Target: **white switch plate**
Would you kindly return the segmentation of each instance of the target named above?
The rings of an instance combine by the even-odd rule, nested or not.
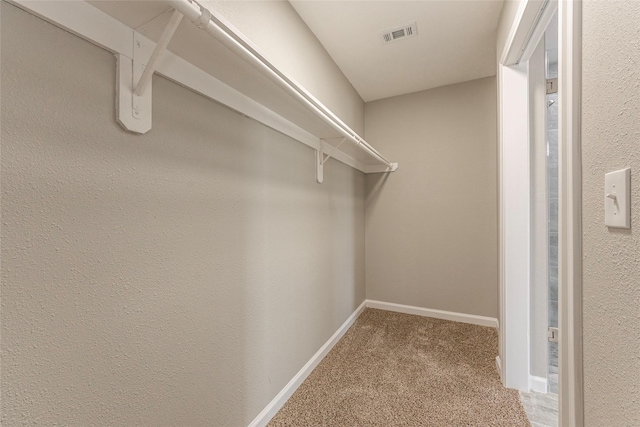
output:
[[[622,228],[630,228],[630,189],[631,177],[630,168],[619,170],[605,174],[605,225],[609,227]]]

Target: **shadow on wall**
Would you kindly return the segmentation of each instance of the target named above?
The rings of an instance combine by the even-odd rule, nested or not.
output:
[[[387,173],[379,173],[377,174],[371,174],[367,175],[366,184],[366,192],[365,197],[366,205],[367,209],[374,209],[379,200],[379,196],[385,184],[389,178],[391,174]],[[394,174],[399,172],[397,170]]]

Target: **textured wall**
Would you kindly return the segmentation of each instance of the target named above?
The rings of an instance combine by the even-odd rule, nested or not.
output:
[[[127,133],[114,120],[115,62],[113,55],[2,2],[2,425],[126,425],[243,426],[255,417],[364,299],[364,175],[333,160],[326,164],[324,185],[315,184],[315,154],[311,149],[163,79],[155,77],[153,130],[143,137]]]
[[[389,157],[400,163],[399,169],[390,175],[376,174],[367,176],[366,234],[366,263],[367,297],[372,299],[469,314],[497,317],[497,289],[496,90],[496,79],[492,77],[372,102],[365,105],[366,138]]]
[[[640,1],[599,2],[589,1],[583,3],[583,118],[582,122],[583,176],[583,282],[585,425],[589,427],[608,426],[640,426]],[[632,230],[618,230],[605,228],[603,211],[604,173],[630,166],[632,170]]]

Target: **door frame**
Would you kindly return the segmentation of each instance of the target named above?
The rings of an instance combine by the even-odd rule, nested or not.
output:
[[[499,313],[500,332],[498,366],[503,383],[510,388],[529,391],[530,347],[530,192],[531,188],[529,138],[530,132],[528,60],[539,42],[554,12],[559,9],[559,274],[559,406],[561,426],[581,426],[583,420],[582,354],[582,309],[581,187],[580,127],[581,117],[581,15],[582,5],[580,0],[521,0],[498,65],[499,147]]]
[[[582,318],[582,168],[581,149],[582,55],[582,0],[562,0],[559,7],[559,81],[564,82],[559,85],[559,283],[559,394],[560,426],[580,427],[584,425]]]

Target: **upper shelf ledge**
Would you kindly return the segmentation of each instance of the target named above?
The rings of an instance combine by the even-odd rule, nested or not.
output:
[[[268,60],[255,45],[222,16],[193,0],[172,0],[167,2],[177,11],[185,16],[200,28],[224,44],[234,52],[242,57],[248,62],[260,70],[289,94],[304,105],[321,119],[332,127],[348,140],[355,144],[374,159],[392,171],[397,168],[397,164],[392,163],[384,157],[315,97],[295,81],[287,76]]]
[[[143,133],[151,129],[152,74],[157,73],[309,146],[317,151],[317,180],[322,183],[323,164],[331,157],[365,173],[388,172],[395,171],[398,165],[389,161],[308,91],[280,70],[264,56],[254,44],[223,17],[194,0],[181,0],[134,2],[35,2],[27,0],[12,0],[14,4],[88,40],[114,53],[118,59],[117,87],[118,93],[116,104],[118,121],[130,131]],[[145,25],[139,27],[134,24],[133,14]]]

